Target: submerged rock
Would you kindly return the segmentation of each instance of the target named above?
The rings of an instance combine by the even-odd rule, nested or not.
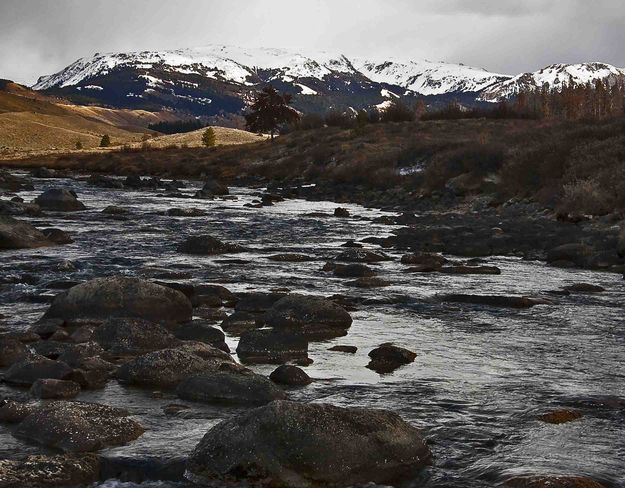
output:
[[[381,374],[389,373],[403,365],[414,362],[417,354],[409,350],[389,343],[385,343],[374,349],[369,354],[371,360],[367,367]]]
[[[169,216],[182,217],[198,217],[207,215],[207,212],[204,210],[196,208],[172,208],[167,210],[166,214]]]
[[[435,269],[441,268],[448,260],[442,256],[436,254],[426,253],[413,253],[402,256],[401,261],[402,264],[411,265],[416,265],[423,266]]]
[[[338,337],[346,334],[352,322],[352,318],[344,308],[329,300],[319,297],[295,294],[290,294],[279,300],[265,313],[264,320],[267,325],[279,329],[285,329],[293,333],[316,339]]]
[[[36,455],[17,460],[0,460],[0,485],[4,488],[47,488],[71,486],[87,486],[99,479],[99,460],[97,456],[92,454],[84,454],[82,455],[58,455],[50,456]]]
[[[53,243],[61,245],[66,244],[70,244],[74,242],[68,233],[59,229],[53,228],[49,228],[45,229],[40,230],[48,240]]]
[[[564,287],[563,290],[570,292],[583,293],[600,293],[605,291],[604,287],[587,283],[578,283],[570,285]]]
[[[223,320],[223,321],[220,325],[223,330],[228,334],[237,336],[247,331],[256,329],[260,326],[257,323],[258,315],[246,312],[236,311],[235,312]]]
[[[269,376],[270,380],[276,383],[291,386],[304,386],[310,384],[312,380],[305,371],[296,366],[284,364],[275,369]]]
[[[501,274],[501,270],[495,266],[469,266],[460,265],[456,266],[445,266],[440,268],[439,271],[444,274],[468,274],[491,275],[497,275]]]
[[[35,398],[44,399],[68,399],[76,397],[79,393],[81,389],[80,385],[74,381],[70,381],[53,379],[39,379],[32,384],[30,391],[30,395]]]
[[[6,215],[0,215],[0,250],[13,249],[36,248],[54,245],[44,234],[29,223],[23,222]]]
[[[591,478],[574,476],[526,476],[524,477],[516,477],[506,482],[505,486],[508,488],[607,488],[606,486]]]
[[[308,360],[308,341],[304,336],[286,331],[267,329],[258,329],[244,332],[241,336],[236,352],[242,362],[253,364],[280,364],[292,360]]]
[[[330,405],[284,401],[275,402],[222,422],[207,433],[190,456],[187,465],[186,478],[196,483],[243,481],[279,487],[355,486],[371,482],[388,485],[408,481],[416,477],[421,469],[431,463],[431,454],[419,431],[404,421],[396,414],[388,411],[356,408],[341,408]]]
[[[280,262],[302,262],[313,261],[317,258],[303,254],[291,253],[285,253],[283,254],[278,254],[270,256],[266,259],[273,261]]]
[[[20,422],[15,431],[14,435],[46,446],[69,452],[83,452],[96,451],[106,447],[123,445],[141,436],[144,431],[140,424],[128,417],[129,413],[125,410],[100,404],[64,401],[57,401],[46,403],[37,408]]]
[[[181,322],[191,320],[192,307],[188,298],[178,291],[140,279],[122,276],[114,276],[103,278],[97,278],[76,286],[57,296],[43,318],[60,318],[65,320],[84,319],[103,321],[112,317],[122,317],[139,318],[156,322]]]
[[[237,253],[244,252],[245,248],[237,244],[228,243],[208,235],[190,236],[185,241],[178,245],[177,250],[179,252],[188,254],[209,255]]]
[[[391,283],[381,278],[377,277],[362,277],[355,280],[344,283],[348,286],[351,286],[359,288],[371,288],[386,287],[391,285]]]
[[[332,266],[332,270],[335,276],[343,278],[373,277],[378,273],[371,268],[363,264],[351,264],[345,265],[339,264],[335,264]]]
[[[202,373],[187,378],[180,383],[176,390],[178,396],[182,399],[207,403],[255,405],[263,405],[275,400],[285,399],[286,395],[283,390],[277,387],[268,379],[249,370],[237,371],[230,368],[222,368],[218,371]]]
[[[548,412],[539,416],[539,419],[544,422],[552,424],[560,424],[570,422],[582,418],[582,413],[576,410],[568,409],[560,409]]]
[[[529,308],[539,303],[537,300],[526,297],[504,296],[496,295],[481,295],[459,294],[448,294],[440,298],[444,302],[462,303],[508,308]]]
[[[352,354],[356,353],[358,349],[356,346],[344,345],[335,345],[337,346],[330,347],[328,350],[330,351],[348,353]]]
[[[72,211],[78,211],[86,209],[85,205],[77,199],[75,192],[62,188],[53,188],[46,191],[37,197],[33,202],[34,203],[44,210],[57,211],[63,211],[67,212]]]

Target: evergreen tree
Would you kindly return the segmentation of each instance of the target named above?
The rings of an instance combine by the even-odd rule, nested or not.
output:
[[[108,134],[104,134],[101,139],[100,146],[101,147],[109,147],[111,144],[110,136]]]
[[[275,90],[272,86],[268,86],[255,96],[254,102],[251,106],[251,111],[245,116],[247,128],[251,131],[257,133],[270,133],[272,141],[281,126],[294,123],[299,120],[299,115],[297,111],[290,106],[292,99],[291,95],[287,94],[281,94]]]
[[[209,127],[203,132],[202,139],[202,144],[206,147],[212,147],[216,145],[216,135],[214,129],[210,127]]]

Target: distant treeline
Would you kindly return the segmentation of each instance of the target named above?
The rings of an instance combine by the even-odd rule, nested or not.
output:
[[[171,134],[191,132],[205,127],[208,125],[197,119],[188,119],[190,120],[174,121],[164,121],[148,125],[148,129],[156,131],[165,134]]]

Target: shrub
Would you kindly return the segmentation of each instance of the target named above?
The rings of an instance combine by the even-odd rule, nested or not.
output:
[[[333,111],[329,111],[325,116],[325,124],[329,127],[336,127],[345,129],[352,128],[354,124],[354,118],[352,115],[345,112]]]
[[[215,132],[213,128],[209,127],[203,132],[202,139],[202,144],[206,147],[214,147],[216,144],[216,136]]]
[[[108,134],[104,134],[101,139],[100,143],[100,147],[109,147],[111,144],[111,140],[109,135]]]
[[[414,121],[416,117],[414,110],[413,110],[400,102],[395,100],[391,102],[389,106],[382,111],[381,118],[381,122],[407,122]]]
[[[75,148],[78,150],[82,150],[83,149],[83,145],[81,141],[79,139],[75,144]]]
[[[585,180],[579,180],[569,184],[564,185],[562,199],[557,211],[562,214],[579,215],[604,215],[610,212],[612,206],[609,197],[604,189],[602,189],[598,182],[590,179]]]
[[[312,113],[303,115],[298,122],[295,127],[299,130],[305,130],[318,129],[324,127],[324,119],[321,115]]]

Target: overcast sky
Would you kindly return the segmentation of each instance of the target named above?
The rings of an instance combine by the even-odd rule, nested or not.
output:
[[[0,77],[31,84],[40,76],[58,71],[78,58],[101,52],[197,47],[208,44],[224,44],[248,47],[276,47],[324,51],[362,56],[441,60],[483,67],[491,71],[512,74],[534,70],[556,62],[604,61],[625,68],[625,1],[617,0],[0,0]]]

